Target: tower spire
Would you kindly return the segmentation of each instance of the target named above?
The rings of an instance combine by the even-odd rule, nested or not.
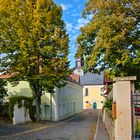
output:
[[[80,75],[80,76],[84,75],[83,69],[84,65],[84,62],[82,58],[77,58],[75,61],[76,67],[75,65],[74,73]]]

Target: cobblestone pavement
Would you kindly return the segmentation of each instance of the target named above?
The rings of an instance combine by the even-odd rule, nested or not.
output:
[[[40,130],[39,129],[34,131],[34,128],[33,130],[27,129],[30,132],[25,132],[25,134],[23,130],[23,134],[20,130],[18,135],[15,134],[15,136],[11,135],[3,136],[0,137],[0,140],[93,140],[93,136],[94,128],[93,126],[95,126],[97,121],[98,115],[98,110],[87,110],[75,118],[71,120],[67,121],[65,121],[53,124],[51,127],[45,128],[44,128]]]

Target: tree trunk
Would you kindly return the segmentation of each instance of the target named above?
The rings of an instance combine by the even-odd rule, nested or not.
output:
[[[36,121],[41,121],[41,115],[40,117],[41,111],[41,107],[40,109],[41,101],[41,97],[36,96]]]
[[[41,107],[40,109],[41,104],[41,100],[42,90],[41,86],[40,86],[38,81],[36,81],[32,86],[35,94],[35,98],[36,108],[36,121],[41,121]]]

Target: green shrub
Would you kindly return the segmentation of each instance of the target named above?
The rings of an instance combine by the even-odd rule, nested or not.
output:
[[[135,124],[135,131],[136,133],[140,133],[140,122],[138,121],[136,121]]]
[[[111,98],[109,99],[107,99],[104,104],[104,107],[109,108],[107,109],[112,110],[112,105],[113,99]]]
[[[10,120],[8,109],[9,107],[9,103],[7,102],[3,103],[5,104],[0,104],[0,116],[3,120],[7,119]]]

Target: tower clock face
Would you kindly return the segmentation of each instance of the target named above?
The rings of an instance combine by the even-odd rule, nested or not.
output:
[[[79,74],[81,71],[79,68],[78,70]]]
[[[77,62],[77,66],[80,67],[81,66],[81,62]]]
[[[84,74],[82,69],[76,69],[75,68],[74,73],[79,75],[82,76]]]

